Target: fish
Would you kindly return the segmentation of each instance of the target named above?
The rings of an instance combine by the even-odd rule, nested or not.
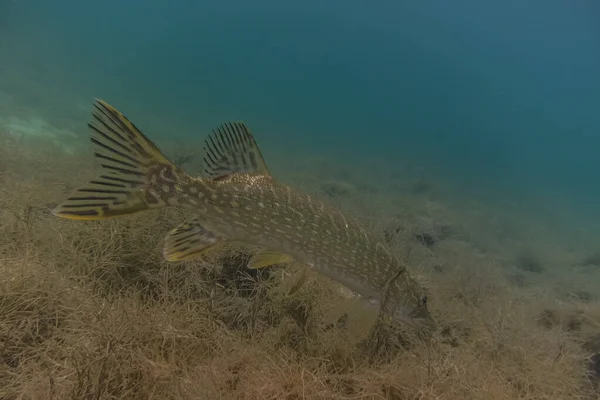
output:
[[[254,137],[247,125],[240,121],[225,122],[214,129],[205,140],[199,176],[191,176],[168,159],[157,146],[118,110],[101,99],[94,99],[91,120],[88,124],[94,154],[102,169],[96,177],[79,188],[51,211],[55,217],[73,220],[102,220],[165,207],[184,207],[192,216],[168,232],[164,239],[163,257],[170,262],[189,260],[226,244],[240,242],[263,249],[250,258],[248,268],[264,268],[275,264],[300,263],[308,270],[317,272],[345,286],[359,296],[333,308],[324,319],[333,321],[346,313],[350,325],[360,332],[368,332],[382,313],[417,330],[432,332],[438,327],[428,310],[426,292],[382,240],[370,230],[331,204],[294,189],[274,178],[270,172]],[[304,272],[293,291],[307,279]]]

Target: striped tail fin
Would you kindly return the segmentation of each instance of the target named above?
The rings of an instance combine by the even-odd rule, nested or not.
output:
[[[103,173],[76,191],[62,203],[52,210],[53,215],[63,218],[78,220],[96,220],[134,213],[144,210],[168,205],[170,199],[165,194],[169,192],[153,190],[151,186],[160,183],[163,187],[165,183],[172,187],[176,184],[179,174],[178,170],[140,130],[115,108],[103,101],[95,99],[92,120],[88,125],[95,155],[103,169]],[[174,196],[175,190],[170,191]]]

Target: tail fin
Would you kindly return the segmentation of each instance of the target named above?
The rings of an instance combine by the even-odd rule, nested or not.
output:
[[[134,213],[151,208],[163,207],[168,204],[164,193],[159,194],[148,190],[151,183],[176,181],[177,169],[140,130],[115,108],[103,101],[96,99],[94,103],[93,118],[89,124],[91,140],[93,144],[95,157],[99,160],[104,172],[86,185],[78,189],[65,201],[52,210],[53,215],[63,218],[78,220],[96,220]]]

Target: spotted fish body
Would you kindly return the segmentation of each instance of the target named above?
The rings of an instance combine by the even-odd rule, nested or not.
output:
[[[207,227],[221,236],[271,249],[275,249],[296,259],[303,260],[313,268],[368,298],[378,298],[386,284],[400,269],[395,259],[370,231],[365,229],[354,220],[342,214],[339,210],[279,183],[270,177],[237,174],[222,180],[208,182],[194,181],[200,195],[205,198],[203,215]],[[179,204],[193,206],[198,202],[182,190]]]
[[[275,259],[296,260],[346,286],[360,295],[364,305],[376,308],[412,326],[433,330],[435,325],[427,310],[425,294],[379,237],[333,206],[284,185],[271,176],[251,133],[243,123],[225,123],[206,139],[203,166],[204,177],[192,177],[171,163],[148,138],[112,106],[98,99],[95,104],[94,120],[90,123],[92,143],[106,173],[80,189],[54,210],[56,216],[73,219],[102,219],[165,206],[181,206],[194,212],[195,217],[172,230],[165,239],[164,256],[171,261],[188,259],[223,243],[234,241],[262,247],[270,254],[263,266],[275,263]]]

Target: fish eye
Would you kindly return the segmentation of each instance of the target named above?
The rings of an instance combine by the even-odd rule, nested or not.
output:
[[[428,300],[426,295],[424,295],[421,299],[421,303],[422,305],[426,305],[427,304],[427,300]]]

